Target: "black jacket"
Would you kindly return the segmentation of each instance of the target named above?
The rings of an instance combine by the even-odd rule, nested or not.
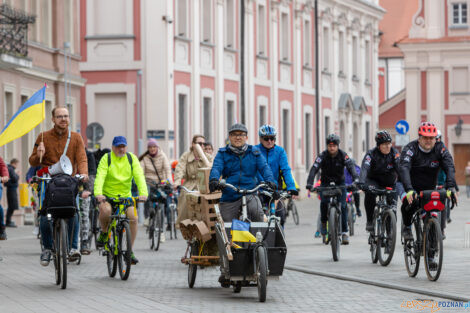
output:
[[[18,186],[18,184],[19,176],[16,174],[15,169],[11,164],[8,164],[7,166],[9,174],[9,180],[4,185],[8,188],[17,188]]]
[[[315,176],[321,168],[321,185],[329,185],[331,181],[337,185],[344,184],[344,167],[346,167],[351,175],[355,180],[359,178],[356,172],[354,164],[347,154],[347,153],[338,148],[338,153],[333,157],[330,156],[327,150],[323,151],[316,159],[310,170],[310,172],[307,181],[307,185],[313,185]]]
[[[399,171],[399,161],[400,153],[396,149],[392,147],[390,153],[386,155],[381,153],[379,148],[375,147],[367,152],[363,159],[361,167],[360,182],[365,183],[367,179],[374,181],[382,188],[391,187],[396,183]]]
[[[413,189],[419,192],[423,190],[432,190],[436,187],[439,168],[443,169],[446,175],[446,188],[456,187],[454,162],[450,153],[442,142],[436,142],[434,148],[428,153],[423,152],[419,147],[418,140],[415,140],[406,145],[403,150],[400,157],[400,178],[406,191],[412,190]]]

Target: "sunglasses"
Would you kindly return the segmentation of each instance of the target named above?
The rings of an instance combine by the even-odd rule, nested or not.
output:
[[[267,142],[270,141],[276,141],[276,137],[262,137],[263,140]]]

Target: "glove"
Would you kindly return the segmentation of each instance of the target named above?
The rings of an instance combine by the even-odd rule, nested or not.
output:
[[[217,180],[211,180],[209,183],[209,189],[211,193],[212,193],[218,190],[220,186],[219,185],[219,181]]]
[[[269,188],[273,190],[277,190],[277,185],[273,182],[270,181],[266,182],[266,183]]]
[[[298,190],[288,190],[288,193],[293,196],[298,196],[299,194]]]
[[[307,190],[312,191],[313,187],[311,184],[307,184],[306,187]]]
[[[414,199],[415,201],[416,196],[416,192],[413,190],[411,190],[406,193],[406,198],[409,204],[413,203]]]

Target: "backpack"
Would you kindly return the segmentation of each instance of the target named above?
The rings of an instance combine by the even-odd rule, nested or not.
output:
[[[76,206],[76,200],[78,193],[78,181],[72,176],[65,174],[57,174],[51,178],[50,182],[46,186],[44,203],[43,205],[46,209],[46,211],[56,218],[70,218],[75,214]]]
[[[133,196],[137,196],[138,194],[138,189],[136,184],[134,178],[132,178],[132,183],[131,192]],[[133,173],[133,163],[132,156],[129,154],[131,153],[126,152],[126,155],[131,168],[131,173]],[[107,154],[108,164],[108,169],[111,164],[111,152],[108,152]]]

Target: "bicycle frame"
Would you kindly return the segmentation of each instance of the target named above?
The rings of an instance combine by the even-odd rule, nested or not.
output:
[[[112,210],[115,209],[115,214],[110,215],[111,221],[108,227],[107,234],[107,239],[109,239],[112,233],[113,228],[115,231],[122,221],[129,221],[126,214],[128,208],[130,204],[134,205],[135,198],[119,198],[116,199],[112,198],[108,198],[108,203],[110,203]],[[118,252],[118,246],[116,243],[114,246],[114,251],[110,251],[107,243],[104,247],[105,251],[114,253],[112,254],[117,256]],[[118,233],[116,230],[114,233],[114,242],[118,242]]]

